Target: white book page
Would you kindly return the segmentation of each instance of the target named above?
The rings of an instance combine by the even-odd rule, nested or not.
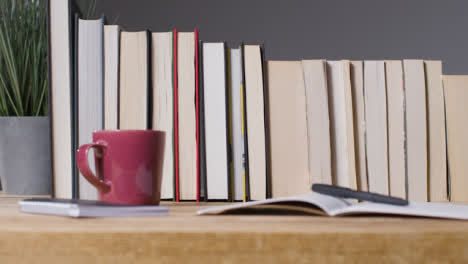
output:
[[[50,34],[50,71],[51,69],[50,82],[51,95],[50,102],[51,112],[52,146],[53,171],[54,189],[55,197],[60,198],[72,198],[72,173],[74,166],[70,149],[72,148],[71,125],[72,127],[71,112],[71,83],[72,77],[70,76],[71,70],[71,44],[70,37],[69,1],[57,0],[50,0],[49,4]]]
[[[365,102],[366,136],[367,165],[368,177],[369,191],[385,195],[389,195],[388,178],[388,170],[387,115],[387,105],[385,71],[385,66],[383,61],[364,61],[364,86]]]
[[[330,124],[328,98],[326,64],[324,60],[302,60],[302,66],[304,77],[306,101],[307,112],[308,152],[310,180],[309,185],[317,183],[332,184],[331,159]]]
[[[407,216],[414,216],[425,217],[442,218],[468,220],[468,205],[463,205],[447,203],[410,202],[409,206],[400,206],[367,202],[364,202],[347,207],[336,208],[328,213],[332,216],[354,215],[365,214],[385,214]]]
[[[244,60],[245,100],[247,112],[246,113],[246,127],[248,150],[248,164],[249,174],[250,198],[254,200],[261,200],[266,198],[266,170],[267,166],[266,147],[264,105],[264,96],[263,75],[261,49],[259,45],[244,45]]]
[[[333,198],[335,197],[320,194],[316,193],[307,194],[296,196],[277,198],[268,199],[260,201],[255,201],[243,203],[232,204],[223,206],[219,206],[211,207],[197,211],[197,215],[201,215],[218,214],[232,212],[236,210],[236,209],[253,208],[260,205],[272,205],[284,203],[289,202],[293,202],[304,203],[304,206],[317,207],[325,212],[326,214],[331,215],[335,212],[339,212],[353,204],[350,202],[343,199]]]
[[[148,95],[148,78],[151,78],[148,74],[148,58],[149,52],[148,39],[148,35],[147,31],[131,32],[122,31],[120,37],[120,46],[119,99],[119,129],[146,129],[147,125],[148,107],[147,103]]]
[[[178,143],[179,189],[180,200],[196,200],[197,196],[197,164],[196,115],[196,107],[195,100],[196,96],[195,85],[195,36],[193,32],[178,32],[177,50],[178,70],[177,74],[178,84],[177,100],[178,118]]]
[[[356,175],[354,155],[355,156],[352,119],[352,109],[350,79],[350,70],[349,61],[327,61],[327,75],[330,116],[330,135],[331,147],[332,175],[333,183],[339,186],[356,189]]]
[[[244,177],[245,173],[244,164],[245,155],[244,150],[244,139],[242,117],[243,112],[242,105],[243,107],[242,89],[242,57],[241,48],[236,49],[231,49],[231,109],[232,141],[232,154],[234,186],[234,198],[236,201],[243,200],[244,194]]]
[[[406,199],[406,164],[405,141],[405,103],[403,76],[403,70],[402,63],[399,59],[392,61],[385,61],[385,76],[387,88],[387,114],[388,148],[388,191],[391,196]]]
[[[206,169],[207,191],[208,199],[228,199],[228,174],[227,151],[226,104],[225,48],[224,43],[203,43],[203,60],[205,117],[206,153]]]
[[[118,25],[105,25],[104,28],[104,128],[111,130],[118,129],[118,104],[119,82],[119,65],[120,29]]]
[[[428,166],[427,159],[427,137],[426,94],[426,87],[425,80],[424,65],[422,60],[404,60],[403,63],[405,86],[406,125],[407,181],[407,196],[409,200],[423,202],[427,201],[427,170]]]
[[[174,199],[174,168],[173,119],[174,98],[173,95],[173,32],[152,33],[152,50],[153,92],[153,114],[152,116],[153,120],[152,125],[154,130],[161,130],[166,132],[166,139],[162,181],[161,186],[161,199]]]
[[[103,129],[103,56],[103,49],[104,23],[103,19],[93,20],[84,20],[80,19],[78,23],[78,91],[78,141],[79,145],[87,144],[92,142],[92,132]],[[98,195],[97,189],[92,185],[80,174],[79,181],[79,198],[89,200],[98,200]],[[94,155],[88,154],[88,162],[94,173],[95,163]]]

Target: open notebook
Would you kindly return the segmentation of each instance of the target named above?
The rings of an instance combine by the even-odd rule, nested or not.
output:
[[[364,202],[360,203],[315,193],[282,198],[277,198],[243,203],[239,203],[223,206],[210,207],[197,212],[198,215],[235,214],[303,214],[333,216],[364,215],[389,215],[410,216],[453,219],[468,220],[468,205],[463,205],[447,203],[410,202],[408,206],[398,206],[378,203]]]

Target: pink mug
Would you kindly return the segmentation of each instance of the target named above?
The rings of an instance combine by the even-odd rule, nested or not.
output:
[[[77,165],[82,175],[98,190],[99,200],[113,203],[131,205],[158,205],[160,201],[161,184],[165,137],[165,132],[149,130],[120,130],[110,131],[102,130],[93,133],[93,143],[82,145],[77,152]],[[88,152],[92,147],[95,151],[96,176],[91,170],[88,163]]]

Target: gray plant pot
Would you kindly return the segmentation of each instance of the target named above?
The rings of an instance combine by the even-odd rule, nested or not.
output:
[[[50,145],[50,126],[48,117],[0,117],[0,175],[3,191],[8,194],[23,195],[44,195],[51,194],[52,185]]]

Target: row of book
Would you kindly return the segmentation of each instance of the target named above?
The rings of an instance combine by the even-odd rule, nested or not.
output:
[[[347,61],[304,60],[287,62],[281,61],[269,61],[267,65],[269,104],[277,106],[269,108],[273,196],[288,196],[294,193],[305,193],[312,183],[328,183],[351,188],[404,198],[414,201],[448,201],[447,186],[444,105],[442,93],[442,65],[440,61],[407,60],[401,61]],[[290,184],[291,188],[286,190],[281,186]]]
[[[162,199],[187,200],[231,200],[266,199],[267,195],[267,154],[264,104],[263,61],[262,47],[258,45],[242,45],[229,51],[225,43],[206,43],[198,40],[198,32],[180,32],[176,31],[153,33],[148,31],[132,32],[122,31],[118,25],[105,25],[105,19],[85,20],[71,8],[70,1],[50,0],[50,33],[53,163],[54,175],[54,196],[61,198],[97,199],[97,191],[78,173],[75,162],[75,151],[79,145],[92,142],[92,131],[107,129],[152,129],[166,131],[166,144],[161,195]],[[235,120],[231,120],[231,103],[236,110]],[[248,149],[247,136],[252,144]],[[91,168],[94,161],[90,154]]]
[[[451,139],[449,120],[449,102],[443,98],[442,62],[417,60],[391,61],[337,61],[315,60],[265,62],[262,45],[240,45],[230,48],[225,42],[204,42],[199,40],[198,31],[190,32],[127,32],[114,25],[104,25],[105,19],[83,20],[77,16],[71,18],[67,1],[51,0],[50,16],[52,125],[53,139],[55,197],[96,199],[96,191],[78,174],[74,161],[74,152],[78,145],[90,142],[92,130],[109,129],[153,129],[166,131],[167,135],[161,194],[163,199],[184,200],[257,200],[308,193],[313,183],[326,183],[405,198],[414,201],[468,201],[463,186],[454,184],[465,182],[458,156],[453,154],[449,178],[447,171],[447,144],[461,141],[460,132],[454,132],[458,138]],[[463,153],[463,149],[456,145],[452,151]],[[464,123],[455,121],[463,115],[457,114],[451,124]]]
[[[466,159],[468,124],[466,102],[468,98],[468,76],[454,76],[442,75],[442,61],[407,60],[367,61],[347,61],[304,60],[300,61],[267,61],[268,90],[270,137],[272,196],[277,197],[306,192],[312,183],[326,183],[403,198],[413,201],[450,202],[468,202],[466,167]],[[289,185],[289,190],[283,187]]]

